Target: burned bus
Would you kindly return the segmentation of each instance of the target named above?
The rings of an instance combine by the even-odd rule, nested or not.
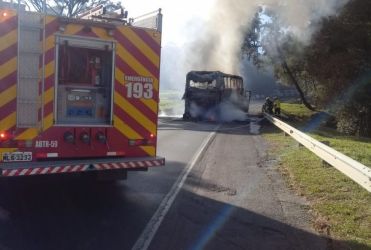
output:
[[[220,108],[221,104],[227,103],[235,109],[238,109],[246,113],[248,112],[251,92],[245,89],[242,76],[227,74],[217,71],[192,71],[187,74],[185,91],[183,98],[185,101],[185,110],[183,116],[183,120],[197,119],[218,120],[220,116]]]

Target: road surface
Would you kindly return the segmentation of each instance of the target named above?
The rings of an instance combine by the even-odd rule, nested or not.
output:
[[[42,178],[22,179],[0,182],[0,249],[121,249],[131,249],[159,205],[182,171],[187,165],[205,139],[216,126],[215,124],[195,124],[180,122],[172,122],[172,119],[164,119],[159,121],[159,140],[158,155],[166,156],[166,167],[151,170],[147,172],[129,172],[128,180],[119,182],[114,185],[98,185],[94,182],[87,180],[83,181],[66,178],[54,178],[48,179]]]
[[[257,122],[220,125],[209,123],[199,123],[185,122],[171,118],[161,118],[159,122],[159,140],[158,155],[165,156],[167,161],[166,167],[148,170],[148,172],[129,172],[129,179],[112,185],[98,184],[90,180],[81,181],[73,179],[57,178],[19,179],[0,183],[0,249],[133,249],[211,249],[325,249],[328,241],[314,233],[309,224],[310,218],[306,201],[296,196],[287,188],[274,165],[267,161],[266,146],[259,134]],[[201,147],[206,150],[200,153]],[[214,134],[216,127],[219,132]]]
[[[327,249],[327,241],[313,232],[309,223],[311,218],[308,212],[308,203],[288,190],[282,178],[274,165],[267,161],[266,146],[261,138],[257,133],[258,129],[254,125],[232,124],[221,126],[213,142],[189,175],[185,184],[151,242],[149,249],[273,249]]]

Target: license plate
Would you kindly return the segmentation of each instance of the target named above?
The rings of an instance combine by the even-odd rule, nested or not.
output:
[[[3,162],[17,162],[28,161],[32,161],[32,153],[30,152],[14,152],[10,153],[4,153],[2,154],[2,158]]]

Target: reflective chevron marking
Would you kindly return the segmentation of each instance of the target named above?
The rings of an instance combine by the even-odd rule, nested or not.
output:
[[[16,13],[13,11],[9,10],[7,16],[1,16],[0,19],[0,131],[4,131],[15,128],[16,124],[16,118],[17,74],[17,62],[18,46],[17,42],[18,36],[18,25]]]
[[[124,162],[101,163],[93,164],[82,164],[72,165],[58,166],[40,167],[26,168],[28,167],[13,169],[3,169],[1,172],[1,176],[4,177],[29,176],[34,175],[45,175],[52,174],[69,173],[73,173],[91,171],[97,171],[119,169],[127,169],[144,168],[157,166],[161,166],[165,165],[165,159],[151,159],[149,160],[140,160]]]
[[[91,29],[84,29],[85,25],[71,23],[64,26],[63,35],[73,35],[97,38],[114,41],[116,45],[116,54],[114,98],[114,128],[121,133],[122,137],[126,139],[140,139],[147,138],[152,134],[157,135],[157,123],[160,57],[161,45],[161,34],[154,31],[125,26],[116,26],[113,37],[108,33],[106,28],[98,27],[92,24]],[[6,19],[0,20],[0,130],[16,129],[17,61],[17,15],[9,15]],[[41,132],[45,132],[54,125],[55,67],[55,38],[56,32],[60,32],[59,28],[61,24],[58,18],[51,16],[45,16],[45,42],[41,33],[39,42],[44,42],[45,68],[44,90],[40,81],[39,86],[40,104],[39,115],[40,127],[36,128],[22,129],[18,128],[15,136],[15,140],[31,140],[38,136]],[[152,78],[154,90],[152,99],[146,99],[142,98],[134,99],[127,98],[125,90],[125,76],[139,76]],[[156,146],[142,146],[136,148],[140,155],[155,156]],[[19,172],[24,176],[28,173],[48,174],[50,170],[42,169]],[[43,70],[42,57],[40,57],[39,75],[41,80]],[[72,166],[70,171],[78,169]],[[69,172],[69,167],[62,170]],[[59,169],[52,169],[58,173]],[[115,168],[120,167],[116,163]],[[41,110],[45,111],[41,115]],[[13,171],[14,175],[18,173]]]
[[[126,27],[120,27],[115,30],[114,38],[117,40],[116,47],[116,57],[115,80],[116,80],[114,98],[116,119],[120,123],[114,123],[115,127],[128,138],[132,139],[139,138],[147,138],[149,134],[157,134],[158,91],[159,87],[160,47],[160,34],[156,33],[158,40],[154,39],[154,33],[149,33],[141,29]],[[147,99],[141,98],[137,99],[133,98],[127,98],[127,89],[125,86],[125,76],[139,76],[153,78],[153,85],[154,93],[152,99]],[[147,155],[154,156],[157,149],[153,146],[144,146],[140,147]],[[124,125],[126,129],[119,128]]]

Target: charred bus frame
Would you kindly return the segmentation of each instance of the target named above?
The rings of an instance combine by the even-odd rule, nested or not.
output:
[[[183,119],[201,119],[206,118],[205,114],[210,112],[210,110],[217,109],[218,105],[223,102],[231,102],[233,105],[247,113],[248,112],[251,93],[245,89],[242,76],[228,74],[218,71],[192,71],[187,74],[185,92],[183,98],[185,101],[185,111],[183,115]],[[195,106],[197,109],[196,113],[194,110]]]

